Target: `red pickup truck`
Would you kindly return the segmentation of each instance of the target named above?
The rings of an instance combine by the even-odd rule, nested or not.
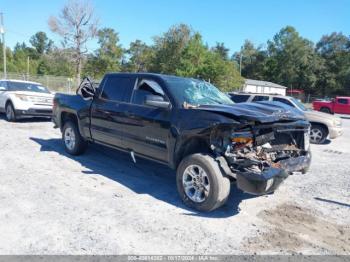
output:
[[[332,114],[336,113],[339,114],[350,114],[350,97],[335,97],[337,98],[330,100],[332,101],[314,101],[313,104],[313,109],[319,111]]]

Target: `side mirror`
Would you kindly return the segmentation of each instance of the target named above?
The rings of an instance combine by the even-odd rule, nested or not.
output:
[[[81,96],[84,100],[92,100],[96,93],[96,90],[94,86],[92,81],[91,81],[89,77],[84,77],[81,83],[78,88],[76,93]]]
[[[158,95],[147,95],[145,100],[145,104],[147,105],[156,107],[161,108],[167,109],[170,108],[170,102],[166,101],[165,101],[163,97]]]

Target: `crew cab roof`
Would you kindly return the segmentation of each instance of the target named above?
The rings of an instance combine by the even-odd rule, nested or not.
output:
[[[147,73],[141,72],[137,73],[121,72],[122,73],[116,72],[112,72],[114,73],[107,73],[104,77],[113,75],[124,76],[130,76],[141,77],[145,77],[149,76],[158,78],[163,80],[178,79],[184,79],[185,77],[176,76],[172,75],[161,74],[155,73]],[[187,77],[186,79],[188,79]]]

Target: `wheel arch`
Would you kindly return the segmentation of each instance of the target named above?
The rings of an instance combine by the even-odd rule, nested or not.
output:
[[[61,129],[63,128],[64,124],[68,121],[72,121],[77,124],[78,124],[78,119],[76,115],[77,114],[75,114],[71,112],[63,111],[62,113],[61,111],[60,117]]]
[[[333,113],[333,112],[331,108],[331,107],[323,105],[321,105],[319,110],[322,112],[325,112],[321,110],[326,109],[326,111],[329,111],[332,115]]]
[[[329,129],[327,125],[323,123],[318,122],[314,122],[310,121],[311,127],[314,126],[321,126],[327,130],[327,136],[329,133]]]
[[[14,106],[14,104],[12,100],[10,99],[12,98],[7,98],[5,104],[5,110],[8,104],[12,104],[13,108]]]
[[[210,148],[208,139],[205,137],[197,136],[189,138],[185,139],[184,139],[180,142],[178,146],[176,147],[174,156],[173,165],[176,169],[180,163],[183,159],[189,155],[197,153],[208,153],[210,152]]]

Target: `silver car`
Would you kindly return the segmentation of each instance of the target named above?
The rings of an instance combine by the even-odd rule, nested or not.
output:
[[[270,101],[275,101],[283,103],[293,107],[303,112],[308,120],[311,124],[310,138],[310,142],[316,144],[320,144],[324,143],[327,138],[334,139],[342,135],[343,131],[342,127],[342,123],[340,117],[328,114],[310,109],[306,108],[305,105],[298,100],[292,97],[288,96],[265,94],[236,93],[230,93],[228,94],[235,103],[247,102]]]

